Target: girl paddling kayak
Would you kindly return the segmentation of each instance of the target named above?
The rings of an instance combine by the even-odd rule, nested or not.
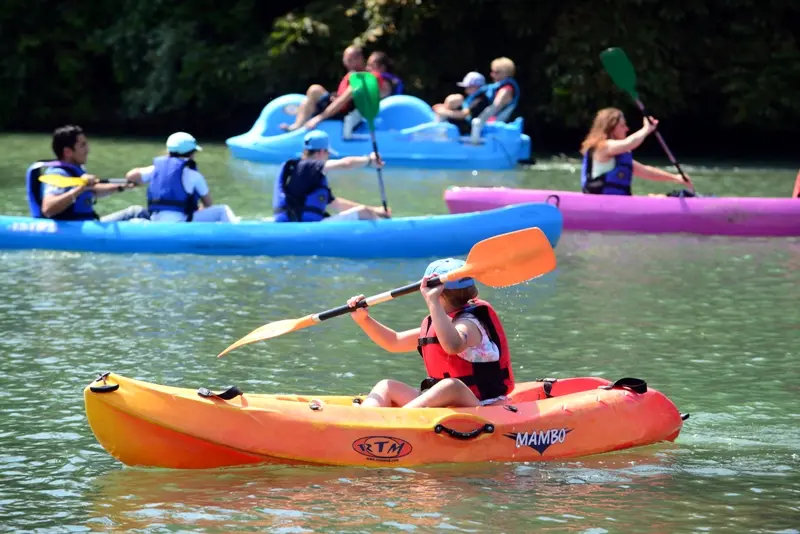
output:
[[[429,310],[420,327],[398,333],[371,318],[366,308],[357,308],[350,316],[375,343],[390,352],[410,352],[416,349],[422,356],[428,376],[418,388],[390,379],[384,379],[377,383],[363,402],[362,407],[472,407],[502,402],[514,386],[514,381],[506,335],[497,314],[488,302],[478,299],[478,291],[473,278],[464,278],[434,287],[428,287],[427,282],[432,276],[444,274],[464,265],[462,260],[448,258],[432,262],[426,270],[420,290]],[[354,308],[365,296],[359,295],[348,300],[348,305]]]

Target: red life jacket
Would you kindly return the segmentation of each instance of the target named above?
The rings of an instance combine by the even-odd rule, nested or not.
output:
[[[343,94],[349,87],[349,79],[350,73],[347,73],[341,80],[338,86],[336,96]],[[366,71],[373,74],[378,79],[380,91],[385,91],[388,86],[388,81],[384,79],[378,71]],[[345,107],[339,113],[347,113],[355,109],[355,106],[352,100],[345,105]]]
[[[471,313],[477,318],[499,350],[501,356],[497,362],[470,362],[456,355],[447,354],[439,343],[429,314],[422,322],[418,344],[418,349],[423,359],[427,373],[432,380],[423,381],[428,387],[445,378],[457,378],[470,388],[480,401],[506,395],[514,388],[514,380],[506,335],[496,312],[488,302],[478,299],[474,299],[461,309],[449,314],[451,318],[456,319],[465,313]]]
[[[349,87],[349,77],[350,73],[347,73],[341,80],[338,86],[337,90],[336,95],[340,95],[344,93]]]

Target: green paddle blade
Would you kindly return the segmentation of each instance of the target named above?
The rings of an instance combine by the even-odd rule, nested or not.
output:
[[[636,89],[636,75],[634,67],[623,50],[619,48],[609,48],[600,53],[600,59],[615,85],[630,95],[633,100],[638,100],[638,93]]]
[[[352,95],[353,101],[357,109],[362,116],[368,123],[370,130],[374,130],[374,120],[378,114],[380,102],[380,91],[378,79],[371,72],[355,72],[350,74],[349,79],[349,84],[352,90]]]

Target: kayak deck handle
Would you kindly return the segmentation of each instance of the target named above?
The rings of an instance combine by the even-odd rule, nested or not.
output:
[[[119,384],[115,383],[108,383],[107,379],[111,373],[109,370],[108,372],[100,373],[94,381],[90,386],[90,390],[95,393],[107,393],[115,391],[119,389]],[[93,385],[100,382],[102,382],[102,385]]]
[[[238,396],[243,395],[243,393],[237,386],[232,386],[220,393],[215,393],[208,388],[204,387],[198,388],[197,393],[200,396],[206,398],[218,398],[225,401],[233,399]]]
[[[643,394],[647,392],[647,382],[641,379],[630,377],[626,377],[618,380],[612,384],[601,386],[598,388],[609,390],[617,388],[618,389],[626,389],[638,394]]]
[[[490,423],[487,423],[476,429],[468,432],[461,432],[447,427],[442,424],[437,424],[434,428],[434,433],[440,434],[443,432],[456,439],[465,440],[473,439],[479,436],[483,433],[492,434],[495,429],[494,425]]]
[[[558,208],[560,208],[560,199],[559,195],[553,194],[546,196],[545,203],[551,204]],[[550,202],[551,199],[555,200],[553,201],[555,202]]]

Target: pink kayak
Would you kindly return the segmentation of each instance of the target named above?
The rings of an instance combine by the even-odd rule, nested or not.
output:
[[[558,206],[562,212],[565,230],[611,231],[649,233],[687,233],[708,235],[755,236],[800,236],[800,199],[786,198],[725,197],[693,197],[689,198],[634,196],[605,196],[553,190],[533,190],[508,188],[452,187],[445,192],[444,198],[451,214],[487,210],[512,204],[531,202],[547,202]]]

